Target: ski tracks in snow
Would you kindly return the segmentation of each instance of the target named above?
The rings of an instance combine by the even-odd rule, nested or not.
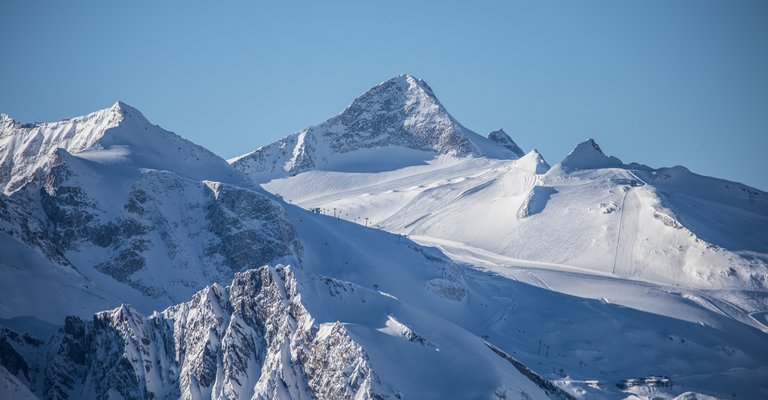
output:
[[[556,291],[548,284],[538,275],[532,272],[528,271],[526,271],[526,273],[532,280],[536,285],[544,289],[545,289],[552,291]]]
[[[636,272],[634,263],[635,255],[635,248],[638,234],[639,224],[640,199],[635,189],[630,187],[624,195],[621,206],[621,213],[617,237],[613,273],[615,275],[628,278],[633,276]]]

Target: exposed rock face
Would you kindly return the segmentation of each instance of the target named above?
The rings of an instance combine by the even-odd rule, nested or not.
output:
[[[59,148],[46,168],[39,172],[40,179],[32,181],[10,196],[0,199],[0,228],[28,244],[40,248],[46,257],[58,264],[73,265],[92,279],[94,270],[153,298],[168,298],[173,303],[211,282],[226,282],[234,272],[261,266],[279,258],[299,255],[301,250],[296,235],[281,206],[261,192],[220,183],[191,181],[170,172],[147,170],[141,172],[128,167],[117,174],[104,166],[74,156]],[[180,290],[169,291],[167,277],[171,277]],[[13,205],[25,202],[22,208]]]
[[[28,387],[35,387],[39,382],[41,372],[39,368],[42,364],[45,350],[45,346],[44,342],[26,333],[21,334],[6,328],[0,328],[0,368],[4,368],[8,375],[11,375],[13,380],[19,384]],[[0,384],[0,394],[6,386],[5,383]]]
[[[289,266],[265,267],[236,274],[231,285],[227,288],[214,284],[197,293],[191,300],[147,317],[127,306],[96,314],[92,321],[86,322],[74,317],[68,319],[54,341],[53,352],[45,376],[44,397],[50,399],[81,398],[108,398],[117,394],[126,399],[195,399],[199,398],[240,399],[290,398],[295,399],[363,399],[395,397],[383,392],[378,377],[369,364],[365,351],[351,338],[342,324],[336,323],[318,328],[302,303],[297,291],[297,282]]]
[[[45,222],[37,215],[34,207],[29,207],[29,201],[34,201],[24,196],[20,196],[12,198],[0,194],[0,231],[39,251],[44,257],[59,265],[71,268],[71,264],[63,255],[60,248],[55,245],[49,233]]]
[[[460,155],[479,154],[479,150],[463,133],[464,128],[450,116],[437,99],[429,86],[423,81],[408,75],[403,75],[387,81],[373,88],[358,98],[339,115],[329,120],[324,124],[327,128],[323,133],[331,149],[336,152],[345,152],[365,147],[381,147],[387,145],[394,145],[422,150],[435,151],[439,153],[454,153]]]

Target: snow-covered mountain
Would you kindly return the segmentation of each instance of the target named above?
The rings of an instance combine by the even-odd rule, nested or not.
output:
[[[359,97],[338,115],[317,126],[313,126],[230,161],[238,170],[242,171],[253,183],[260,183],[270,179],[317,169],[334,171],[349,170],[374,172],[382,169],[389,169],[439,154],[448,154],[458,156],[479,156],[508,159],[521,157],[523,153],[507,134],[500,130],[491,133],[488,138],[480,136],[464,127],[449,114],[425,82],[410,75],[401,75],[377,85]],[[379,160],[371,163],[371,157]]]
[[[370,90],[335,118],[236,160],[232,166],[206,150],[147,122],[139,112],[124,104],[59,123],[24,125],[5,117],[0,131],[4,193],[0,202],[0,398],[296,398],[417,399],[442,398],[540,399],[599,398],[762,398],[768,396],[768,327],[765,287],[765,193],[739,184],[696,175],[683,168],[653,169],[606,156],[593,140],[580,144],[567,158],[551,167],[536,149],[524,154],[505,132],[494,131],[486,139],[464,128],[448,114],[424,82],[404,74]]]
[[[434,153],[413,163],[388,151],[381,153],[405,162],[397,168],[376,168],[377,156],[368,156],[369,170],[319,168],[262,183],[262,187],[302,207],[327,212],[358,223],[372,225],[399,234],[405,234],[423,244],[439,246],[459,261],[500,267],[525,261],[549,264],[553,269],[577,268],[598,274],[695,289],[768,291],[768,242],[764,228],[768,222],[768,194],[741,184],[697,175],[682,167],[654,169],[640,164],[626,164],[605,152],[591,139],[577,145],[570,154],[551,168],[537,150],[520,157],[494,158],[475,153]],[[255,183],[264,178],[246,162],[247,156],[230,162]],[[520,154],[518,146],[501,130],[488,137]],[[746,291],[738,306],[748,309],[768,307],[762,300],[757,307]],[[326,165],[333,165],[335,155],[328,155]],[[387,126],[379,126],[379,132],[387,132]],[[470,257],[466,250],[475,249]]]
[[[549,169],[539,154],[532,152],[518,160],[494,160],[483,158],[437,158],[428,163],[375,174],[314,171],[272,181],[262,186],[295,204],[358,223],[401,234],[421,244],[438,247],[457,261],[479,266],[528,283],[569,294],[597,299],[606,298],[629,307],[644,309],[646,299],[634,292],[621,293],[611,284],[594,284],[606,280],[664,287],[671,291],[683,291],[707,306],[766,332],[768,325],[763,316],[768,306],[765,295],[768,282],[768,244],[765,231],[768,221],[768,194],[745,185],[697,175],[682,167],[654,169],[634,164],[606,168],[604,162],[612,162],[587,141],[577,148],[591,147],[598,162],[594,168],[572,169],[573,156]]]
[[[177,303],[211,282],[228,282],[233,273],[284,257],[292,257],[300,252],[294,232],[281,206],[263,192],[242,187],[245,180],[222,159],[206,150],[147,122],[139,112],[119,102],[111,108],[65,122],[28,126],[9,123],[0,135],[9,146],[1,148],[6,156],[1,169],[15,172],[5,186],[12,192],[0,197],[0,234],[4,255],[1,266],[4,278],[0,285],[8,297],[4,298],[0,317],[9,318],[30,313],[48,322],[58,322],[66,314],[87,315],[120,302],[128,302],[147,311]],[[51,297],[41,297],[20,283],[38,275],[49,276],[40,284],[50,288]]]
[[[43,168],[55,151],[60,148],[79,157],[101,163],[118,164],[150,169],[174,171],[178,176],[198,180],[205,179],[229,183],[238,183],[242,178],[225,165],[222,159],[201,146],[196,145],[147,121],[139,111],[121,102],[117,102],[112,107],[83,116],[51,123],[20,124],[7,115],[0,113],[0,181],[6,194],[13,192],[32,179],[35,173]]]

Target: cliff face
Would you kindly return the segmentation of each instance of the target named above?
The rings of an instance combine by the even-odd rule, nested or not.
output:
[[[191,300],[146,317],[126,305],[96,314],[92,321],[83,321],[76,317],[68,318],[64,327],[54,339],[50,363],[46,369],[43,389],[44,397],[52,399],[77,398],[110,398],[117,394],[126,399],[187,399],[210,398],[218,399],[283,398],[289,399],[395,398],[393,394],[384,393],[378,377],[372,369],[365,351],[348,334],[344,326],[338,323],[316,327],[297,292],[297,283],[289,266],[265,267],[236,274],[230,287],[212,285],[197,293]]]

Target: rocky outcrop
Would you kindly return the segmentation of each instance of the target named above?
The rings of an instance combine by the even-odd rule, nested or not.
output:
[[[395,398],[394,394],[383,393],[379,378],[371,366],[363,348],[352,339],[342,323],[317,326],[298,295],[297,281],[291,268],[278,265],[237,273],[229,288],[214,284],[197,293],[192,300],[146,317],[127,305],[97,314],[88,323],[75,317],[69,318],[54,340],[52,354],[46,371],[43,395],[49,399],[82,398],[110,398],[115,395],[128,399],[193,399],[204,398],[227,399],[270,399],[274,398],[309,399],[350,399]]]
[[[176,271],[187,271],[183,285],[190,289],[187,295],[211,282],[224,282],[235,272],[260,266],[282,257],[297,255],[301,252],[296,235],[281,206],[260,192],[220,183],[190,181],[170,172],[129,170],[115,177],[113,172],[101,166],[73,156],[60,148],[52,160],[36,196],[30,195],[35,187],[35,181],[10,197],[38,197],[42,216],[40,223],[47,225],[47,229],[39,229],[40,235],[27,234],[26,237],[44,236],[39,246],[54,256],[73,254],[74,264],[84,270],[92,268],[153,298],[169,296],[165,281],[151,278],[160,274],[165,276],[174,275]],[[87,250],[90,254],[87,261],[79,261],[77,256]],[[111,191],[88,190],[93,187],[114,187]]]

